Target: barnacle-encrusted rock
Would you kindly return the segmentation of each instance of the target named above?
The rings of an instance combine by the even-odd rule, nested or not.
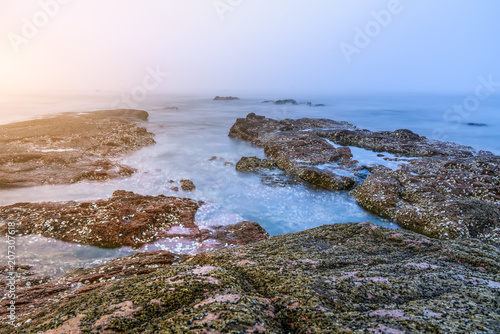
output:
[[[242,157],[237,163],[235,167],[237,171],[248,172],[259,172],[263,170],[272,170],[278,168],[278,167],[274,161],[266,159],[261,159],[255,156],[251,157]]]
[[[374,132],[364,129],[360,129],[348,122],[325,119],[313,119],[309,118],[295,119],[286,119],[279,121],[249,113],[246,118],[239,118],[230,130],[229,136],[246,140],[259,147],[264,147],[267,142],[274,141],[272,134],[282,132],[295,133],[299,131],[311,134],[312,138],[325,138],[336,144],[346,146],[354,146],[378,152],[386,152],[403,155],[409,157],[424,157],[445,156],[468,157],[476,154],[491,155],[491,152],[477,152],[471,147],[448,142],[444,142],[436,140],[430,140],[407,129],[401,129],[393,131],[386,131]]]
[[[500,245],[500,156],[484,157],[425,159],[418,160],[402,166],[399,170],[395,171],[381,169],[368,177],[364,183],[351,192],[358,203],[367,209],[377,214],[392,218],[402,226],[426,235],[438,238],[477,238]]]
[[[32,203],[20,203],[0,208],[0,234],[6,234],[8,227],[8,222],[15,222],[18,234],[39,234],[46,237],[64,241],[110,248],[125,246],[139,247],[145,244],[161,239],[172,239],[181,238],[193,240],[201,243],[201,251],[231,245],[239,245],[268,238],[268,234],[257,223],[243,222],[235,225],[217,226],[210,228],[200,228],[195,222],[195,214],[202,203],[187,198],[167,197],[162,195],[156,196],[144,196],[124,191],[115,191],[111,198],[92,202]]]
[[[181,186],[181,188],[185,191],[194,191],[196,188],[195,184],[190,180],[184,179],[182,180],[180,180]]]
[[[15,123],[0,126],[0,188],[21,187],[34,186],[44,184],[60,184],[73,183],[85,180],[105,180],[129,176],[134,173],[133,169],[113,160],[125,154],[155,143],[152,134],[139,124],[148,119],[148,113],[143,110],[111,110],[76,114],[72,113],[62,114],[58,116]]]
[[[357,183],[361,182],[365,176],[363,169],[367,166],[361,166],[354,160],[349,147],[334,147],[332,143],[344,146],[354,146],[378,152],[386,152],[403,155],[410,157],[451,156],[464,157],[472,156],[477,153],[471,148],[452,143],[430,140],[405,129],[393,131],[375,132],[359,129],[350,123],[324,119],[286,119],[279,121],[250,113],[246,118],[239,118],[230,130],[229,136],[249,141],[255,146],[263,147],[267,157],[274,160],[280,169],[284,170],[322,188],[336,190],[349,190]],[[313,166],[324,165],[324,170],[320,171]],[[481,152],[486,155],[490,152]]]
[[[238,119],[231,129],[229,136],[246,140],[259,147],[264,147],[265,153],[271,160],[265,160],[268,166],[276,165],[281,169],[319,187],[327,189],[344,190],[352,188],[357,180],[355,174],[362,168],[356,168],[352,160],[352,155],[349,148],[344,147],[336,148],[313,132],[303,130],[314,128],[349,128],[353,126],[345,122],[339,122],[323,119],[310,119],[278,121],[251,113],[244,119]],[[337,164],[322,172],[313,166],[325,164]],[[335,170],[348,170],[354,176],[339,175],[335,174]],[[249,162],[245,159],[241,164]],[[246,168],[254,170],[260,166],[253,168]]]
[[[414,232],[386,229],[369,223],[324,226],[298,233],[279,236],[251,245],[209,252],[186,258],[173,258],[171,254],[155,253],[115,260],[106,266],[73,273],[56,280],[21,288],[18,313],[21,331],[28,333],[44,332],[61,333],[69,327],[76,332],[181,333],[368,333],[427,333],[431,332],[476,333],[498,333],[500,321],[498,302],[500,298],[500,255],[497,248],[473,241],[447,241],[430,239]],[[13,327],[4,324],[0,331],[9,334]],[[6,312],[4,299],[0,312]],[[158,262],[164,255],[165,263]],[[156,265],[147,265],[148,259]]]
[[[263,147],[267,156],[275,161],[278,167],[322,188],[336,190],[348,190],[361,183],[351,193],[360,205],[376,214],[391,218],[404,227],[436,238],[477,238],[500,244],[500,157],[494,156],[490,152],[476,151],[470,147],[428,139],[405,129],[375,132],[359,129],[349,123],[323,119],[287,119],[279,121],[250,113],[246,118],[239,118],[228,133],[233,137],[249,141],[256,146]],[[348,146],[333,147],[332,144],[354,146],[377,152],[388,152],[399,156],[416,157],[395,171],[380,165],[362,166],[354,159]],[[364,167],[372,173],[365,179]]]

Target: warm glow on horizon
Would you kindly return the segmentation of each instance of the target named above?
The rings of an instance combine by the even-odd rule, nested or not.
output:
[[[365,2],[325,1],[318,0],[305,2],[232,1],[230,6],[226,0],[188,1],[137,1],[28,0],[21,3],[9,1],[0,14],[0,28],[3,35],[0,44],[0,87],[1,91],[46,90],[127,90],[145,75],[146,68],[158,66],[170,74],[160,91],[193,93],[202,92],[287,91],[305,92],[414,91],[456,90],[467,89],[479,75],[494,74],[500,53],[493,24],[498,24],[492,7],[500,7],[497,2],[487,1],[476,4],[462,4],[458,9],[450,0],[441,2],[399,0]],[[383,13],[393,9],[392,17],[386,18]],[[475,23],[463,25],[465,17]],[[441,21],[444,15],[447,21],[445,28]]]

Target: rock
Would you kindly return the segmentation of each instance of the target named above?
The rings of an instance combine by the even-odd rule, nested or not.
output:
[[[189,332],[238,333],[267,332],[272,333],[377,332],[396,333],[455,332],[460,333],[497,332],[500,319],[498,304],[500,296],[500,256],[497,248],[473,241],[446,241],[430,239],[409,231],[386,229],[369,223],[324,226],[302,232],[274,237],[251,245],[214,251],[184,258],[163,252],[147,253],[113,261],[105,266],[73,273],[56,280],[33,284],[29,289],[20,284],[17,314],[22,332],[62,331],[70,326],[81,332]],[[3,299],[0,310],[5,315],[8,300]],[[11,333],[12,327],[4,325],[0,332]]]
[[[471,123],[467,123],[467,125],[472,126],[477,126],[481,127],[486,126],[488,125],[484,123],[479,123],[469,122]]]
[[[297,101],[296,101],[293,99],[287,99],[283,100],[278,100],[273,103],[279,105],[285,104],[289,104],[298,105]]]
[[[260,174],[261,178],[261,182],[266,185],[274,187],[287,187],[287,186],[300,184],[298,178],[293,174],[284,172],[276,173],[275,171],[278,167],[275,161],[268,159],[262,159],[255,157],[242,157],[235,167],[237,171],[242,172],[247,172],[256,173]]]
[[[195,215],[198,209],[204,203],[185,198],[167,197],[162,195],[156,196],[144,196],[124,191],[116,191],[110,199],[82,203],[72,202],[50,203],[20,203],[9,206],[0,207],[0,233],[7,234],[8,222],[16,222],[17,235],[39,234],[45,237],[75,243],[92,245],[97,247],[114,248],[125,246],[137,248],[164,239],[176,239],[180,238],[201,243],[199,251],[233,245],[243,245],[250,239],[261,240],[269,236],[257,223],[244,222],[234,225],[225,225],[201,229],[195,222]]]
[[[500,173],[500,157],[493,157],[446,158],[438,159],[424,159],[413,161],[396,171],[386,169],[372,170],[374,174],[369,176],[364,183],[351,192],[359,204],[374,213],[394,219],[401,226],[432,237],[445,239],[456,238],[476,238],[499,245],[500,241],[500,185],[498,177]]]
[[[235,167],[237,171],[244,172],[252,172],[257,173],[263,170],[274,170],[278,167],[274,161],[266,159],[261,159],[255,156],[251,157],[242,157],[238,162]]]
[[[187,191],[193,191],[197,188],[191,180],[180,180],[182,190]]]
[[[170,106],[169,107],[165,107],[164,110],[179,110],[179,108],[178,107]]]
[[[403,129],[392,131],[388,131],[372,132],[368,130],[357,130],[349,130],[333,131],[327,130],[318,132],[319,136],[326,138],[339,145],[348,146],[354,146],[377,152],[385,152],[403,155],[409,157],[428,157],[439,156],[443,157],[450,156],[464,157],[473,156],[477,152],[471,147],[453,143],[427,139],[416,134],[409,130]]]
[[[194,221],[195,214],[202,203],[190,199],[162,196],[144,196],[120,190],[114,192],[112,197],[106,200],[99,200],[94,202],[28,203],[20,203],[0,208],[0,233],[7,233],[7,222],[16,222],[16,228],[19,234],[39,234],[45,237],[70,242],[109,248],[115,248],[123,246],[139,247],[162,238],[169,238],[168,230],[174,226],[181,226],[199,231]],[[199,237],[199,232],[195,232],[194,237]]]
[[[315,104],[315,107],[323,107],[326,105],[324,104]]]
[[[394,131],[386,131],[374,132],[367,130],[362,130],[349,123],[323,119],[314,119],[304,118],[295,120],[289,119],[278,121],[251,113],[245,118],[237,119],[230,131],[229,136],[249,141],[256,146],[263,147],[266,140],[277,132],[303,132],[307,131],[321,138],[327,139],[338,145],[359,147],[376,152],[385,152],[403,155],[409,157],[445,157],[449,156],[464,157],[473,156],[479,154],[473,148],[453,143],[427,139],[406,129],[402,129]],[[482,152],[482,155],[492,155],[492,152]]]
[[[312,131],[302,131],[305,130],[319,128],[354,128],[348,123],[322,119],[308,119],[294,120],[286,119],[281,122],[251,113],[244,119],[238,119],[231,129],[229,136],[250,141],[256,146],[263,147],[266,154],[281,169],[319,187],[327,189],[350,190],[358,180],[357,174],[363,169],[356,165],[352,162],[352,155],[349,148],[344,147],[336,148]],[[312,166],[331,164],[323,172]],[[344,175],[337,175],[335,171],[340,172]],[[353,174],[348,177],[344,174]],[[243,159],[242,164],[247,161]]]
[[[110,110],[96,112],[73,114],[63,114],[58,116],[4,125],[0,125],[0,188],[25,187],[46,184],[64,184],[73,183],[85,180],[100,181],[129,176],[134,173],[134,169],[118,163],[116,159],[145,146],[154,144],[153,135],[144,128],[139,126],[141,122],[147,120],[148,112],[137,110]]]
[[[300,167],[292,169],[294,173],[300,178],[323,189],[332,190],[348,190],[352,188],[355,184],[354,179],[350,177],[338,175],[328,171],[322,170],[312,167]]]
[[[213,99],[216,100],[239,100],[239,98],[238,97],[234,97],[230,96],[226,97],[217,96]]]
[[[266,154],[279,168],[321,188],[335,190],[349,190],[359,184],[351,193],[360,205],[376,214],[394,219],[401,226],[437,238],[477,238],[500,245],[500,184],[498,178],[500,174],[499,158],[490,152],[476,151],[472,148],[453,143],[430,140],[407,129],[374,132],[358,129],[352,124],[325,119],[287,119],[279,121],[250,113],[246,118],[237,120],[230,131],[229,136],[249,141],[255,146],[263,147]],[[383,159],[408,162],[395,171],[381,165],[361,166],[353,158],[349,147],[337,147],[331,144],[354,146],[377,152],[387,152],[417,159],[389,158]],[[365,178],[367,169],[373,174]]]

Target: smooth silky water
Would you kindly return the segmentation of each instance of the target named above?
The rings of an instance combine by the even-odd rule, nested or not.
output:
[[[137,173],[129,178],[104,182],[86,182],[70,185],[60,185],[0,190],[0,206],[21,202],[60,201],[76,200],[83,201],[109,197],[116,190],[126,190],[145,195],[185,196],[206,202],[196,216],[197,223],[203,227],[235,223],[243,220],[256,221],[272,235],[295,232],[326,224],[369,221],[390,228],[397,228],[397,224],[376,216],[361,208],[347,192],[324,191],[304,184],[277,187],[261,184],[260,175],[236,172],[234,165],[242,156],[264,157],[263,149],[252,147],[249,143],[227,137],[229,130],[236,118],[244,117],[251,112],[276,119],[310,117],[348,121],[359,127],[377,131],[405,128],[430,138],[445,139],[500,154],[498,99],[491,99],[485,102],[480,110],[459,122],[447,123],[443,118],[446,109],[461,101],[459,97],[422,98],[418,97],[313,98],[295,99],[327,105],[322,107],[263,104],[261,99],[244,99],[233,101],[213,101],[209,98],[180,97],[172,98],[155,96],[136,108],[147,110],[151,116],[145,126],[155,134],[156,145],[142,149],[124,158],[123,163],[137,169]],[[27,236],[17,240],[17,248],[20,253],[19,261],[38,266],[38,270],[51,275],[64,273],[68,268],[94,266],[112,258],[128,255],[138,251],[162,249],[182,253],[193,253],[197,247],[183,240],[158,242],[138,250],[127,248],[113,250],[70,244],[37,236]],[[0,96],[0,123],[7,123],[65,111],[76,112],[109,109],[115,99],[104,92],[84,95],[62,96]],[[198,188],[193,192],[173,192],[169,180],[191,179]],[[360,149],[353,149],[354,158],[366,163],[381,163],[374,153]],[[488,124],[482,127],[468,126],[469,122]],[[166,107],[178,107],[177,111]]]

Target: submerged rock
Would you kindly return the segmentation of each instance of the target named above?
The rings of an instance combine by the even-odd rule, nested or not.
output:
[[[196,187],[192,181],[184,179],[185,180],[180,180],[182,190],[187,191],[193,191],[197,188]]]
[[[25,187],[46,184],[62,184],[73,183],[85,180],[101,181],[116,178],[129,176],[135,172],[132,168],[118,163],[116,159],[145,146],[154,144],[153,135],[139,124],[148,119],[148,112],[138,110],[110,110],[94,112],[73,114],[64,114],[53,117],[9,124],[0,126],[0,188]]]
[[[401,226],[432,237],[448,239],[453,238],[476,238],[500,245],[500,157],[494,157],[445,158],[439,159],[425,159],[414,161],[396,171],[385,169],[379,169],[369,176],[364,183],[351,192],[360,205],[377,214],[392,218]]]
[[[314,333],[371,332],[402,333],[453,332],[462,333],[497,332],[500,321],[498,302],[500,295],[500,255],[496,248],[471,241],[441,241],[427,238],[412,232],[386,229],[369,223],[324,226],[303,232],[275,237],[252,245],[209,252],[185,258],[166,253],[147,253],[116,260],[103,267],[75,272],[59,279],[20,287],[18,303],[19,330],[29,333],[48,331],[59,333],[70,327],[76,332],[185,333],[291,333]],[[0,311],[4,317],[7,300],[2,300]],[[4,324],[0,332],[7,333],[13,329]]]
[[[0,207],[0,233],[6,234],[8,227],[8,222],[15,223],[18,235],[37,234],[50,238],[70,242],[109,248],[114,248],[126,246],[137,248],[161,239],[182,239],[195,241],[199,243],[199,251],[231,245],[240,245],[246,243],[247,239],[260,240],[267,238],[268,234],[256,223],[244,222],[234,225],[213,226],[209,228],[200,228],[195,222],[195,214],[202,203],[187,198],[167,197],[162,195],[156,196],[144,196],[124,191],[116,191],[110,199],[83,203],[73,202],[51,203],[20,203],[9,206]]]

